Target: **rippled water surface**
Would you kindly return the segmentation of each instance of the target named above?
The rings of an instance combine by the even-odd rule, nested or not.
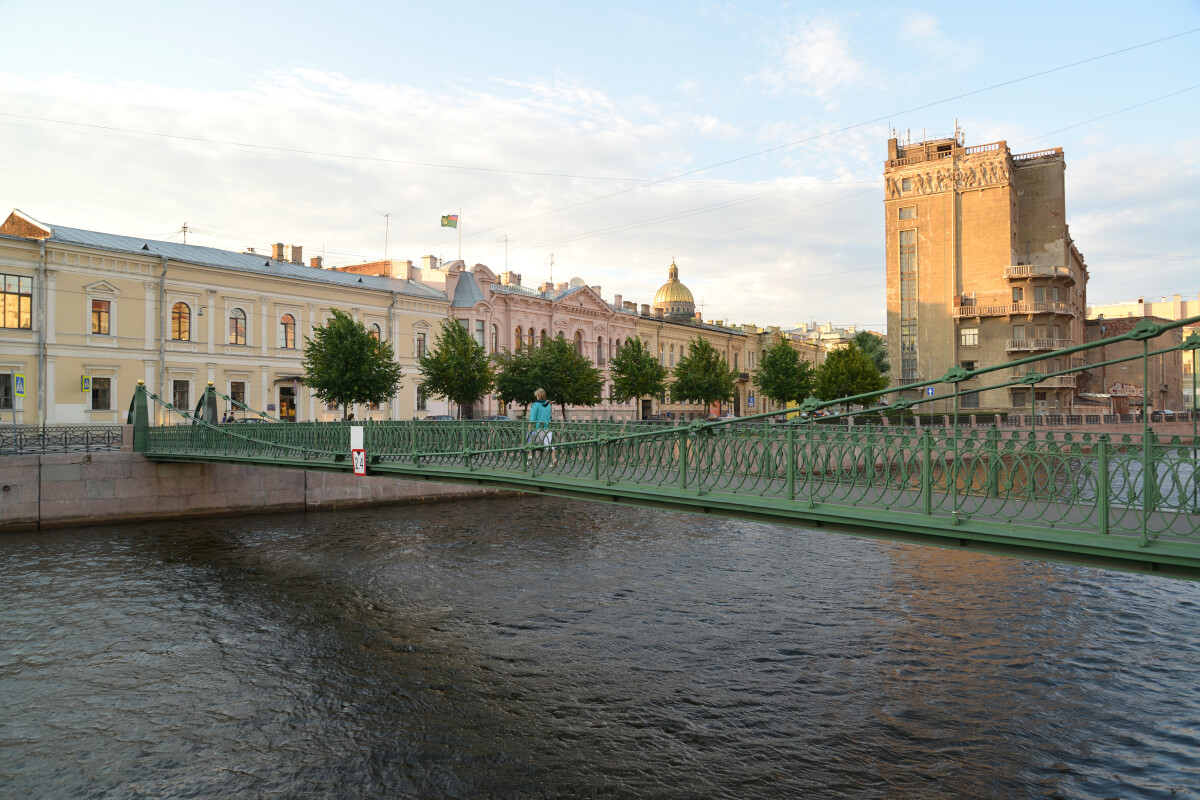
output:
[[[453,504],[153,524],[0,536],[0,795],[13,798],[318,797],[1154,798],[1200,798],[1200,584],[871,541],[833,534],[710,518],[530,497]]]

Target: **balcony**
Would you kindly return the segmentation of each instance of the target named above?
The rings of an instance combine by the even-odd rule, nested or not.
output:
[[[1047,378],[1036,385],[1040,388],[1076,388],[1077,375],[1061,375]],[[1010,380],[1015,380],[1024,377],[1025,373],[1015,372],[1010,375]]]
[[[750,374],[747,372],[738,372],[738,381],[748,381],[750,378]]]
[[[1023,339],[1007,340],[1005,348],[1006,352],[1039,351],[1057,350],[1070,347],[1075,343],[1071,340],[1067,339],[1037,338]]]
[[[986,305],[970,304],[955,306],[953,310],[955,318],[974,317],[1009,316],[1020,314],[1040,314],[1044,313],[1079,316],[1078,309],[1071,304],[1064,302],[1045,301],[1041,302],[1023,302]]]
[[[1013,265],[1005,267],[1004,275],[1006,279],[1051,278],[1064,278],[1073,282],[1077,279],[1074,272],[1069,266],[1057,265]]]

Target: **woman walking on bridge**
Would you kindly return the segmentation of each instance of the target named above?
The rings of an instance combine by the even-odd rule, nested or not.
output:
[[[536,401],[530,405],[529,420],[534,425],[529,434],[529,441],[545,446],[549,446],[553,439],[553,433],[549,428],[549,423],[552,417],[552,404],[546,399],[547,395],[545,389],[539,388],[535,391]],[[554,453],[553,447],[550,452]]]

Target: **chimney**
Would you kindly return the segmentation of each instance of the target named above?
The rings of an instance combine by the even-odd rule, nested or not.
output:
[[[703,320],[702,319],[702,312],[697,311],[696,313],[695,311],[695,321],[700,324]]]
[[[439,261],[437,257],[432,255],[422,256],[422,269],[425,270],[437,269],[439,265]]]
[[[601,295],[601,288],[603,288],[599,285],[595,285],[590,287],[597,295]]]
[[[290,245],[286,249],[287,260],[291,263],[298,264],[303,264],[303,257],[302,246],[294,245]]]
[[[614,297],[613,306],[619,309],[623,307],[622,296],[623,295],[617,294]]]
[[[545,282],[539,287],[539,291],[545,293],[552,293],[554,290],[554,284],[549,282]]]
[[[323,269],[323,257],[318,256],[310,259],[310,267],[317,269]]]
[[[569,283],[563,282],[565,283],[559,283],[555,288],[559,291],[566,291],[569,287]]]
[[[628,310],[634,313],[637,313],[637,306],[636,302],[632,301],[623,301],[622,305],[624,309]]]
[[[279,261],[285,261],[285,245],[281,242],[274,244],[272,250],[272,259]]]
[[[508,271],[500,274],[500,281],[502,285],[517,286],[521,286],[521,275],[514,272]]]
[[[664,309],[660,307],[654,308],[654,316],[659,319],[664,319]]]
[[[650,305],[643,303],[640,308],[640,314],[643,316],[650,316]]]
[[[251,246],[250,246],[246,248],[244,252],[247,254],[256,254],[256,252],[255,247]]]

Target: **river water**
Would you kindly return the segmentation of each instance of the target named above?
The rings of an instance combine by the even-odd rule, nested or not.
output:
[[[144,524],[0,537],[0,796],[15,798],[352,798],[615,797],[648,798],[1200,798],[1200,584],[860,539],[842,535],[713,518],[537,498],[507,498],[451,504]]]

